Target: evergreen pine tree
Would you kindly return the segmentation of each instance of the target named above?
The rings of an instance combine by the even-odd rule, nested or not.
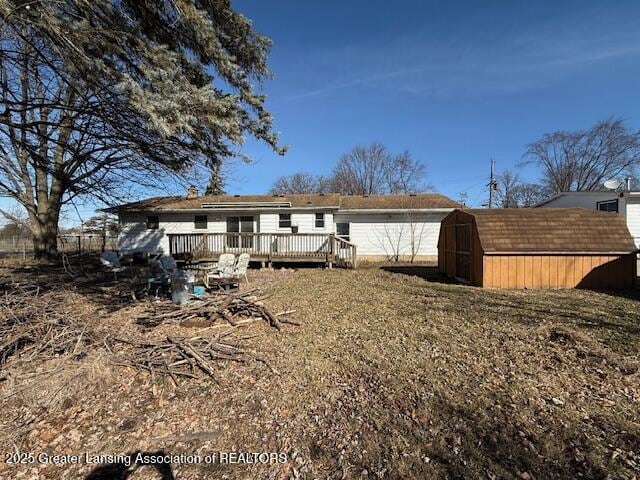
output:
[[[223,195],[226,193],[225,189],[225,185],[224,176],[221,170],[221,163],[217,161],[211,169],[211,172],[209,182],[205,191],[205,195]]]
[[[0,0],[0,195],[10,195],[27,210],[37,258],[53,258],[57,251],[56,235],[62,206],[78,197],[92,197],[108,204],[130,182],[153,186],[170,173],[218,162],[234,153],[248,135],[264,141],[277,152],[284,153],[272,128],[271,117],[264,107],[264,96],[257,89],[270,74],[266,61],[271,41],[255,31],[247,18],[232,9],[229,0],[182,0],[160,1],[120,0],[87,0],[44,1]]]

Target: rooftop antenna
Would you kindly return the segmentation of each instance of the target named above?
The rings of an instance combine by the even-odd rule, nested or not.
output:
[[[619,179],[612,179],[605,181],[603,185],[606,189],[614,191],[618,191],[624,184],[624,181]]]

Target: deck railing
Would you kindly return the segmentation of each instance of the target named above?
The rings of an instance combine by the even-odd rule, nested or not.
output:
[[[333,235],[331,235],[334,246],[332,250],[334,254],[336,265],[341,267],[350,268],[357,268],[357,250],[356,245],[340,237]]]
[[[190,254],[196,259],[211,258],[226,252],[237,254],[248,253],[255,260],[268,262],[307,261],[323,262],[330,266],[334,265],[347,268],[355,268],[357,264],[356,245],[332,234],[297,233],[191,233],[189,234],[168,234],[170,251],[170,255]]]

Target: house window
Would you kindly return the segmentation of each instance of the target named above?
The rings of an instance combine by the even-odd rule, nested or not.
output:
[[[146,217],[146,228],[149,229],[154,230],[159,229],[159,216],[157,215],[151,215]]]
[[[315,213],[315,228],[324,228],[325,226],[325,214],[323,213]]]
[[[207,228],[207,220],[208,220],[206,215],[196,215],[194,218],[194,228],[197,229],[201,229],[206,230]]]
[[[612,200],[597,202],[597,209],[601,211],[612,212],[618,213],[618,199],[614,199],[616,200]]]
[[[347,241],[350,241],[350,224],[348,223],[336,223],[336,235]]]
[[[291,214],[279,214],[279,228],[290,228],[291,226]]]

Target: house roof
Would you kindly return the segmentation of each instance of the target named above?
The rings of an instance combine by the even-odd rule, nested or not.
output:
[[[210,208],[334,208],[356,210],[425,209],[455,208],[462,206],[444,195],[433,193],[427,194],[405,195],[343,196],[338,194],[299,194],[277,195],[239,195],[199,196],[194,198],[180,197],[155,197],[114,207],[106,210],[113,211],[148,212],[155,211],[195,210]]]
[[[621,191],[607,190],[596,190],[594,191],[573,191],[559,192],[533,206],[538,207],[545,205],[565,196],[576,196],[578,197],[583,196],[590,197],[611,196],[613,199],[621,196],[636,196],[640,195],[640,190],[625,190]]]
[[[443,195],[436,193],[425,193],[427,194],[397,195],[341,196],[340,209],[345,210],[365,210],[372,209],[376,210],[415,209],[435,209],[458,208],[462,206],[459,203]]]
[[[471,209],[462,211],[474,216],[480,241],[484,252],[572,253],[628,253],[637,251],[634,241],[627,228],[624,217],[615,213],[579,208],[537,209],[531,207],[520,209]]]
[[[337,207],[339,203],[339,194],[291,194],[289,195],[223,195],[201,196],[190,198],[177,196],[161,197],[155,197],[114,207],[110,210],[117,211],[149,211],[202,209],[204,204],[212,207],[235,206],[242,207],[251,206],[255,207],[262,206],[271,206],[275,208],[280,206],[301,207]]]

